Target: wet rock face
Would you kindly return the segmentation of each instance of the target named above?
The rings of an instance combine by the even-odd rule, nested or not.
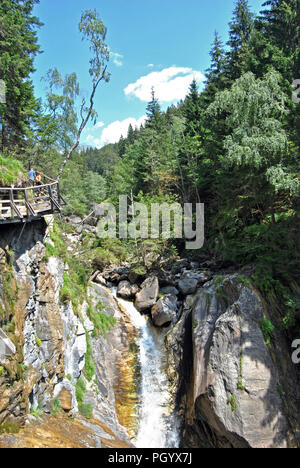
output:
[[[221,284],[211,281],[207,283],[193,295],[187,297],[182,318],[175,327],[173,336],[169,333],[167,344],[170,352],[169,373],[175,375],[183,368],[191,363],[190,374],[186,374],[187,382],[182,377],[177,386],[182,389],[179,405],[186,418],[184,433],[184,447],[287,447],[289,443],[289,429],[279,389],[279,376],[261,330],[259,323],[265,312],[260,298],[256,292],[238,281],[238,275],[229,275],[224,277]],[[184,336],[188,316],[190,316],[192,348],[184,358]]]

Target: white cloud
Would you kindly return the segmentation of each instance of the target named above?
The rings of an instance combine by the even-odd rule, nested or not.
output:
[[[97,129],[103,127],[105,124],[102,122],[101,121],[97,122],[94,126],[93,129]]]
[[[196,71],[190,68],[173,66],[173,67],[166,68],[158,72],[152,72],[140,78],[134,83],[129,84],[124,90],[125,95],[130,96],[134,96],[142,101],[147,102],[151,100],[151,89],[154,88],[156,98],[161,102],[170,102],[176,100],[184,99],[188,92],[189,86],[194,78],[199,83],[204,81],[205,77],[200,71]]]
[[[146,66],[149,68],[153,68],[154,66],[154,64],[150,63]]]
[[[86,130],[87,133],[93,133],[105,125],[103,122],[100,121],[95,124],[95,125],[91,127],[87,127]]]
[[[110,51],[110,55],[115,65],[120,67],[123,66],[123,60],[124,56],[118,53]]]
[[[118,142],[121,136],[125,138],[127,137],[128,129],[129,125],[131,124],[133,128],[137,127],[138,128],[145,123],[147,118],[145,115],[138,119],[132,118],[128,118],[122,121],[117,120],[113,122],[106,127],[102,130],[102,134],[96,135],[90,134],[86,137],[85,142],[86,144],[100,148],[108,144]]]

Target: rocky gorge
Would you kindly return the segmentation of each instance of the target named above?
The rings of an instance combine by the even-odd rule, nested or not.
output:
[[[289,343],[279,325],[280,312],[255,287],[250,280],[253,266],[239,271],[218,265],[211,261],[193,261],[178,259],[146,273],[136,273],[127,262],[94,271],[81,298],[73,296],[67,286],[71,277],[68,262],[50,249],[53,218],[20,227],[0,228],[0,327],[15,346],[16,352],[0,360],[0,447],[42,446],[105,447],[133,447],[140,423],[141,391],[141,364],[139,360],[139,331],[128,313],[126,304],[133,304],[136,311],[144,318],[164,349],[164,355],[161,370],[165,375],[168,408],[163,412],[167,427],[172,431],[167,420],[176,416],[179,447],[244,448],[299,447],[300,407],[300,388],[296,365],[291,362]],[[78,241],[85,231],[95,235],[93,223],[85,224],[73,219],[76,229],[68,234],[68,251],[71,256],[79,255]],[[273,330],[266,330],[265,324],[274,324]]]

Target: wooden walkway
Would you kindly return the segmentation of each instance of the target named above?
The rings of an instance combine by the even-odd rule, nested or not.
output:
[[[33,221],[46,215],[61,211],[61,207],[66,204],[66,203],[60,193],[59,185],[58,181],[55,181],[45,176],[43,177],[50,182],[42,185],[29,185],[26,187],[19,188],[13,187],[0,187],[0,225],[12,223],[21,223]]]

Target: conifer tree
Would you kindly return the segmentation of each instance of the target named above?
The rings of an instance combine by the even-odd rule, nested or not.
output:
[[[154,129],[155,130],[160,130],[162,127],[163,122],[163,118],[159,102],[155,95],[155,92],[153,87],[152,86],[151,95],[151,100],[148,104],[146,108],[146,114],[148,119],[146,123],[146,126]]]
[[[134,130],[131,124],[129,124],[127,136],[127,140],[129,144],[132,144],[133,143],[135,139]]]
[[[210,104],[214,99],[216,92],[223,90],[226,85],[226,78],[224,72],[226,61],[226,56],[224,47],[222,42],[217,32],[215,31],[214,41],[210,53],[211,61],[211,65],[206,71],[206,88],[202,94],[201,98],[206,106]]]
[[[40,21],[32,14],[33,7],[40,0],[1,0],[0,6],[0,79],[5,82],[6,94],[6,102],[0,105],[1,137],[1,142],[2,150],[11,149],[18,144],[19,148],[25,144],[25,136],[30,136],[30,129],[32,120],[38,107],[37,102],[34,97],[34,92],[32,84],[30,80],[30,75],[34,70],[34,58],[39,51],[36,29],[41,25]]]
[[[247,0],[237,0],[236,6],[233,13],[233,18],[229,25],[229,40],[226,44],[230,47],[230,51],[227,54],[226,75],[231,83],[242,75],[246,70],[247,56],[249,52],[248,48],[248,44],[253,28],[253,15],[250,11]]]
[[[202,127],[201,124],[202,119],[201,118],[202,115],[201,102],[197,87],[197,83],[194,78],[189,88],[189,92],[186,98],[183,109],[183,113],[186,120],[185,135],[194,136],[199,136]]]

